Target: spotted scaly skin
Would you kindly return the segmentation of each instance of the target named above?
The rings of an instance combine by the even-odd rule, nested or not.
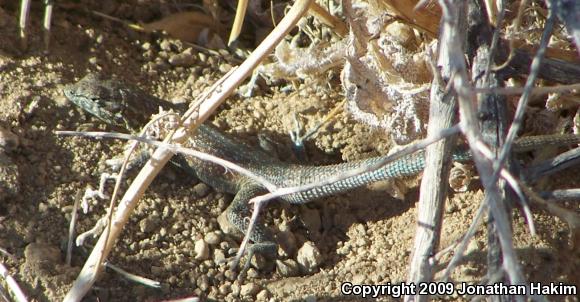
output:
[[[234,163],[266,179],[278,187],[298,186],[322,181],[350,170],[372,165],[384,159],[384,157],[374,157],[368,159],[327,166],[315,166],[288,164],[270,156],[262,150],[254,148],[221,132],[211,125],[203,124],[188,141],[187,147],[210,154]],[[89,74],[78,82],[64,88],[64,93],[71,102],[107,123],[134,132],[138,131],[160,107],[178,109],[172,103],[153,97],[138,89],[113,79],[104,79],[96,74]],[[230,223],[243,232],[248,228],[247,216],[251,213],[247,204],[248,200],[267,191],[262,185],[243,175],[227,172],[223,166],[193,158],[187,158],[188,168],[202,181],[218,190],[235,194],[235,198],[226,210],[226,216]],[[392,178],[415,175],[421,172],[425,165],[425,156],[422,150],[388,164],[375,171],[368,172],[340,181],[298,193],[287,195],[280,198],[290,203],[301,204],[320,198],[356,188],[375,182]],[[580,142],[580,137],[575,135],[530,136],[517,141],[514,146],[514,152],[528,151],[548,145],[568,145]],[[262,225],[257,225],[250,237],[254,244],[248,253],[259,252],[275,256],[276,246],[271,235]],[[461,162],[469,161],[471,157],[466,150],[457,150],[453,155],[453,160]]]

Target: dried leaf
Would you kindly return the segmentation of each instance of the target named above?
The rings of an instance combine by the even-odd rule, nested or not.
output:
[[[202,45],[206,45],[215,36],[219,36],[219,27],[217,22],[212,17],[201,12],[192,12],[183,12],[174,14],[157,21],[143,25],[144,30],[149,32],[158,31],[163,31],[175,38]]]

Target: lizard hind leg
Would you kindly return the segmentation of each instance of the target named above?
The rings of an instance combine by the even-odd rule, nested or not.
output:
[[[258,184],[249,181],[243,183],[240,187],[240,189],[225,212],[228,222],[241,232],[245,234],[248,229],[250,221],[251,213],[248,202],[252,198],[256,196],[267,192],[263,187]],[[253,242],[247,249],[247,260],[240,272],[240,277],[244,276],[250,266],[250,261],[256,252],[269,258],[273,258],[276,256],[277,246],[271,233],[264,225],[257,223],[254,227],[249,239]],[[230,268],[235,269],[238,263],[235,260]]]

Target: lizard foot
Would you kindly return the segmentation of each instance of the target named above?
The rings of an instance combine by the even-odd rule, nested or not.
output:
[[[249,244],[247,251],[247,255],[246,260],[242,266],[239,273],[237,277],[239,279],[244,279],[252,263],[252,260],[256,254],[262,255],[269,259],[273,259],[276,255],[277,245],[273,242],[264,242],[258,243]],[[224,259],[221,263],[227,262],[229,267],[232,272],[234,272],[240,264],[243,253],[239,258],[238,255],[230,257]],[[238,248],[229,249],[231,253],[236,253],[240,250]],[[259,269],[261,267],[255,267]]]

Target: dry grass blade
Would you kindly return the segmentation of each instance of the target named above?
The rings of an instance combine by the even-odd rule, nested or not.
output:
[[[67,246],[66,252],[65,263],[70,266],[71,264],[73,244],[74,244],[74,239],[76,224],[78,216],[78,209],[82,198],[82,194],[83,194],[81,190],[79,190],[76,195],[74,201],[72,212],[71,219],[69,226]]]
[[[0,263],[0,277],[4,278],[5,281],[8,287],[12,294],[13,299],[18,302],[24,302],[28,301],[27,297],[26,296],[19,286],[15,279],[9,274],[8,270],[4,265],[3,263]]]
[[[232,43],[239,37],[243,24],[245,17],[248,4],[248,0],[238,0],[238,4],[236,9],[236,13],[228,41],[228,46],[230,46],[231,48]]]
[[[114,271],[123,277],[130,281],[141,284],[148,287],[155,288],[161,288],[161,282],[157,281],[130,273],[124,270],[119,267],[108,262],[105,262],[104,265],[110,269]]]
[[[31,0],[22,0],[21,3],[19,25],[21,44],[21,48],[26,50],[28,42],[27,29],[27,24],[29,13]]]

